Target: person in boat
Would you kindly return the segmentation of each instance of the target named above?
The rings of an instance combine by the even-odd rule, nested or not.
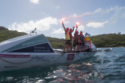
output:
[[[72,39],[74,39],[73,35],[72,37],[72,33],[74,30],[74,26],[72,30],[71,28],[69,32],[70,38],[70,43],[69,48],[70,46],[70,50],[72,53]]]
[[[91,43],[91,39],[86,35],[85,37],[86,43],[85,47],[87,48],[85,49],[91,49],[92,47]]]
[[[74,51],[76,50],[76,45],[77,47],[77,51],[81,51],[79,44],[79,42],[83,43],[82,42],[79,37],[77,29],[76,30],[74,34],[74,39],[73,43]]]
[[[65,33],[65,42],[64,51],[65,53],[65,48],[67,52],[68,51],[70,44],[70,39],[69,30],[68,26],[66,29],[63,22],[63,19],[62,21],[62,25],[64,29]]]
[[[79,39],[82,41],[80,42],[79,43],[80,47],[82,45],[83,49],[85,49],[85,39],[83,34],[81,30],[80,32]]]

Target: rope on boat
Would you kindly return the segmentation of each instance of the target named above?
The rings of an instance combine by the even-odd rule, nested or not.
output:
[[[19,63],[16,63],[5,60],[1,58],[0,59],[8,63],[15,64],[23,64],[31,61],[36,58],[38,58],[44,61],[49,62],[54,62],[61,58],[63,55],[63,53],[60,57],[55,60],[51,61],[49,61],[42,59],[41,58],[37,56],[32,59],[31,60]]]
[[[34,57],[34,58],[28,61],[23,62],[19,63],[16,63],[5,60],[1,58],[0,59],[8,63],[15,64],[23,64],[31,61],[37,57]]]

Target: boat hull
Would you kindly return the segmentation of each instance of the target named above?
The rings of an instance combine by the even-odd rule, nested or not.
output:
[[[0,54],[0,69],[1,69],[0,71],[6,71],[15,70],[28,68],[37,67],[43,67],[55,64],[62,64],[75,62],[80,60],[88,58],[93,56],[96,52],[85,52],[69,53],[58,53],[54,52],[56,53],[30,53],[32,54],[28,53],[27,54],[21,53],[14,53],[4,54]]]

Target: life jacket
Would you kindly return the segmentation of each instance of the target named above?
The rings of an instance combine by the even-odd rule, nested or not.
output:
[[[65,38],[66,40],[70,40],[70,37],[69,32],[66,32],[65,34]]]
[[[79,36],[76,34],[74,34],[74,42],[78,42]]]
[[[86,42],[84,40],[84,36],[83,35],[79,35],[80,40],[83,42]]]
[[[90,38],[86,37],[85,36],[86,42],[86,44],[87,48],[93,49],[92,48],[92,43]]]
[[[86,41],[91,41],[91,39],[87,37],[85,37],[86,39]]]

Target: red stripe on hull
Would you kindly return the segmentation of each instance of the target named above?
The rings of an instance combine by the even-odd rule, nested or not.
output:
[[[6,54],[0,54],[0,58],[30,58],[30,55],[18,55]]]

